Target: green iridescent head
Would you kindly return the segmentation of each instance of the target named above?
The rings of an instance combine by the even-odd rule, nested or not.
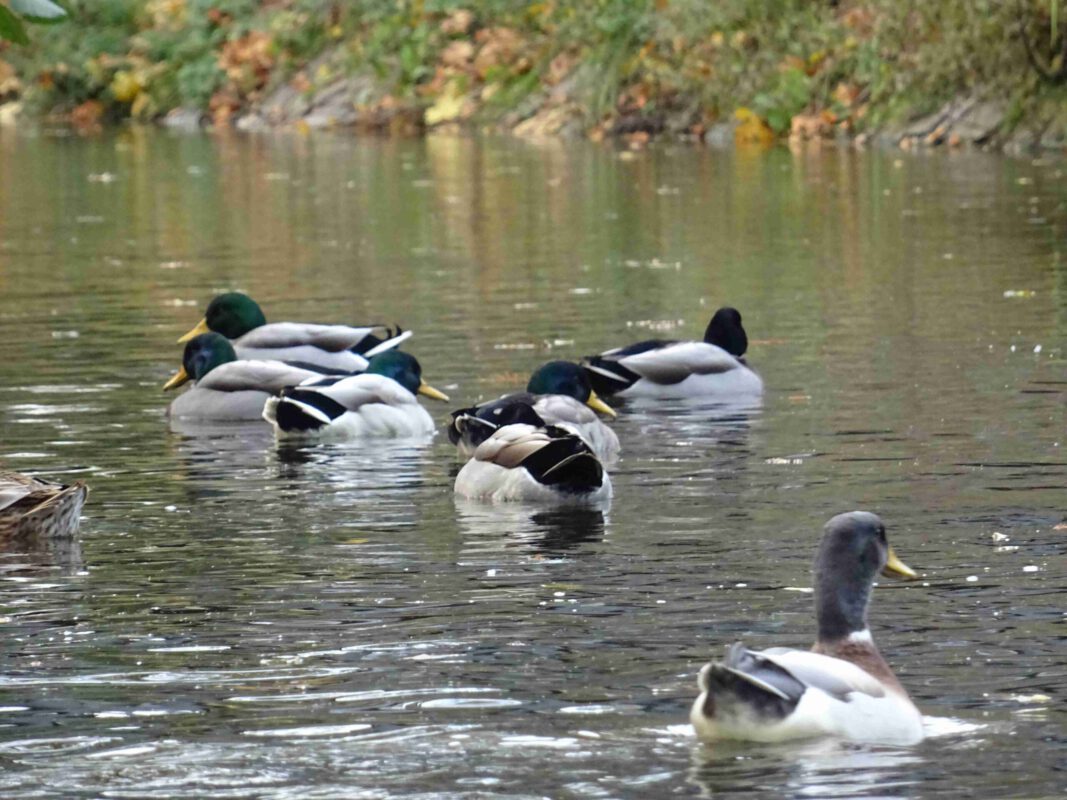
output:
[[[365,373],[382,375],[392,379],[411,392],[425,395],[432,398],[445,401],[449,400],[448,396],[429,385],[422,380],[421,373],[421,366],[415,358],[407,353],[395,350],[391,350],[375,356],[370,360]]]
[[[236,354],[233,347],[228,339],[218,333],[206,333],[195,336],[187,342],[183,355],[181,368],[164,386],[164,391],[178,387],[190,380],[198,381],[218,366],[237,360]]]
[[[617,413],[595,394],[587,374],[579,365],[564,361],[552,361],[538,368],[532,375],[527,386],[527,392],[537,395],[555,394],[569,396],[589,406],[600,413],[615,417]]]
[[[217,296],[209,303],[203,321],[178,340],[183,343],[200,334],[213,331],[222,335],[228,339],[235,339],[266,323],[266,318],[258,304],[248,296],[239,292],[229,292]]]

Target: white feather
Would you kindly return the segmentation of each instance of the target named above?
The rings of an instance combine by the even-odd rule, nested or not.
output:
[[[454,489],[456,494],[469,498],[501,502],[526,501],[556,504],[597,504],[609,500],[613,494],[609,476],[605,472],[602,486],[594,492],[586,495],[568,495],[539,483],[523,468],[506,468],[490,462],[472,459],[466,463],[457,476]]]
[[[325,351],[338,352],[355,347],[374,331],[374,327],[359,327],[290,322],[267,323],[257,327],[232,342],[236,346],[272,349],[308,345]]]
[[[615,359],[617,363],[641,377],[631,386],[619,392],[619,396],[636,397],[675,398],[697,397],[713,395],[762,394],[763,384],[759,376],[741,361],[725,350],[715,345],[696,341],[683,341],[656,348],[640,353]]]
[[[366,358],[350,351],[327,351],[311,345],[298,345],[272,348],[248,347],[235,343],[234,348],[239,360],[264,359],[299,362],[345,372],[358,372],[366,369],[368,362]]]
[[[276,423],[277,400],[269,401],[263,411],[264,418],[275,426],[276,435],[281,439],[308,439],[324,441],[342,441],[367,437],[390,438],[424,437],[434,435],[435,425],[429,414],[419,403],[415,395],[390,378],[374,374],[362,374],[345,378],[329,386],[310,389],[326,396],[343,406],[347,411],[319,429],[308,431],[283,431]],[[321,411],[317,418],[323,418]]]
[[[294,385],[306,380],[322,377],[319,373],[274,360],[239,360],[224,363],[214,368],[196,384],[199,388],[227,392],[252,390],[273,393],[280,392],[284,387]]]

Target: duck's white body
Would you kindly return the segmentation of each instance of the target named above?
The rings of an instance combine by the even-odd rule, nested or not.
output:
[[[338,380],[330,385],[316,386],[314,380],[303,385],[311,392],[322,395],[345,409],[339,416],[332,418],[314,405],[314,399],[271,398],[262,409],[262,416],[274,426],[278,439],[311,439],[321,441],[342,441],[369,437],[388,438],[423,437],[433,435],[435,426],[431,416],[419,403],[415,395],[391,378],[375,374],[361,374]],[[278,422],[278,406],[285,403],[297,404],[302,412],[322,423],[316,428],[304,430],[287,430]]]
[[[285,387],[321,377],[319,373],[274,360],[238,360],[219,365],[174,400],[168,408],[168,415],[172,417],[216,421],[259,420],[267,399]]]
[[[705,740],[731,739],[764,742],[775,742],[824,736],[834,736],[857,742],[902,745],[915,744],[923,739],[922,716],[911,700],[896,687],[882,682],[852,662],[813,652],[783,648],[774,648],[763,651],[747,651],[754,656],[772,662],[785,670],[803,686],[798,702],[791,712],[781,717],[760,712],[760,707],[720,691],[713,700],[715,715],[707,714],[709,672],[717,665],[705,665],[699,677],[700,695],[691,709],[691,721],[698,736]],[[748,675],[755,690],[759,690],[760,676]]]
[[[679,398],[759,396],[763,393],[763,380],[740,359],[714,344],[696,341],[672,342],[634,354],[626,354],[626,348],[620,348],[603,353],[586,364],[586,368],[611,379],[629,383],[623,388],[617,388],[614,395],[626,397],[643,397],[661,399]]]
[[[609,500],[612,493],[610,478],[602,469],[598,486],[577,488],[573,486],[543,483],[522,463],[544,448],[550,446],[555,436],[544,429],[528,425],[516,424],[502,427],[476,449],[471,460],[466,463],[457,476],[454,489],[460,496],[497,502],[526,501],[558,504],[562,503],[593,504]],[[554,468],[563,467],[575,458],[595,458],[587,445],[584,453],[573,454],[562,459]]]
[[[357,373],[367,368],[369,357],[393,348],[412,335],[412,331],[406,331],[379,344],[362,355],[351,350],[359,345],[375,328],[288,322],[265,324],[255,328],[232,342],[239,359],[269,359],[296,362],[324,367],[331,370]]]

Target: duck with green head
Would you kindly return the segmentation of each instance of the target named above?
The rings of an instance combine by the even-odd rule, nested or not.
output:
[[[884,523],[873,513],[857,511],[835,516],[826,524],[814,565],[817,636],[814,647],[809,651],[776,647],[754,652],[738,642],[728,648],[726,659],[704,666],[698,682],[701,693],[691,709],[691,721],[698,736],[706,740],[731,739],[770,742],[831,735],[858,742],[900,745],[916,744],[923,738],[922,716],[875,645],[867,624],[867,610],[873,583],[878,575],[915,580],[918,575],[897,558],[887,542]]]
[[[600,419],[597,412],[613,418],[617,413],[597,396],[585,371],[577,365],[566,361],[553,361],[539,367],[531,376],[525,392],[508,394],[498,399],[453,412],[448,428],[449,439],[465,455],[471,455],[509,416],[512,408],[518,404],[529,405],[545,423],[570,430],[583,438],[600,461],[611,462],[619,452],[619,440],[614,431]]]
[[[263,409],[263,417],[273,425],[278,438],[310,439],[336,441],[374,437],[427,437],[435,432],[434,421],[417,400],[418,393],[445,402],[449,397],[423,381],[419,362],[409,354],[393,350],[373,356],[365,372],[354,376],[321,378],[284,389],[278,397],[269,399]]]
[[[210,332],[194,336],[186,342],[180,370],[163,386],[165,391],[177,388],[193,380],[193,386],[173,400],[168,410],[168,416],[209,421],[260,420],[266,400],[288,386],[323,377],[322,372],[273,360],[240,360],[229,340],[221,334]]]
[[[366,368],[368,358],[396,347],[412,335],[412,331],[393,331],[382,326],[357,327],[289,322],[268,323],[260,306],[251,297],[239,292],[229,292],[217,296],[211,301],[201,322],[177,341],[185,342],[198,335],[209,332],[219,333],[231,341],[239,360],[274,360],[318,366],[345,372],[357,372]]]

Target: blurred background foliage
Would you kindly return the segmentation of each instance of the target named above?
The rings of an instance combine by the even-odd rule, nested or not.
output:
[[[1064,14],[1055,0],[864,0],[539,0],[354,0],[58,0],[70,13],[69,23],[35,30],[29,45],[0,44],[0,100],[19,100],[26,110],[92,123],[126,118],[151,119],[179,107],[199,109],[221,123],[255,108],[283,85],[307,97],[340,80],[357,76],[372,85],[365,106],[413,110],[428,124],[464,122],[544,125],[548,130],[568,125],[590,134],[652,135],[668,128],[698,133],[714,121],[737,118],[758,136],[782,134],[799,125],[819,131],[861,131],[930,110],[959,95],[995,98],[1009,107],[1012,118],[1058,116],[1063,106]]]

